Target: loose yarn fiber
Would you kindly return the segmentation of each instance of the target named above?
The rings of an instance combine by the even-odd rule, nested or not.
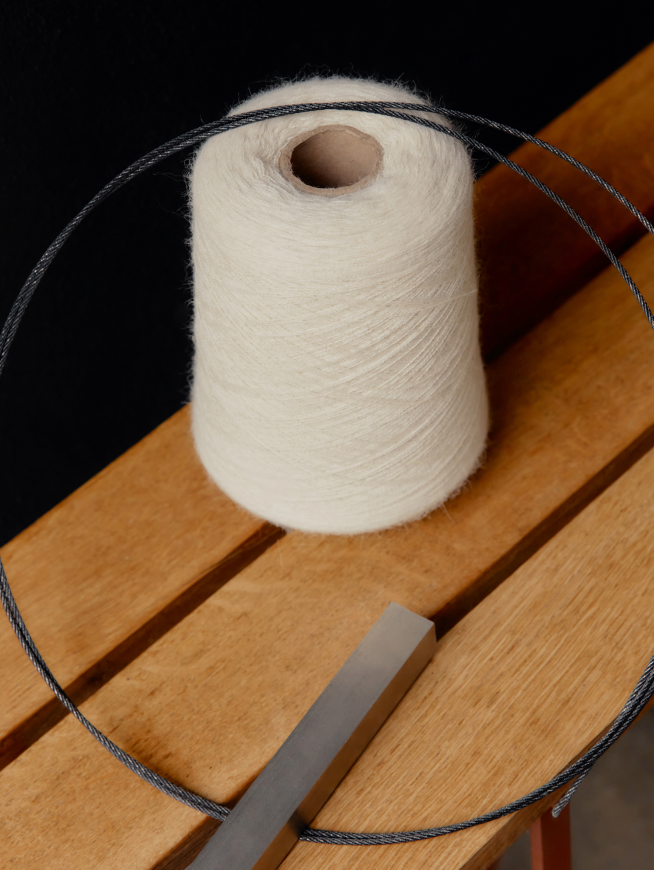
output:
[[[392,118],[347,111],[322,111],[271,119],[210,138],[197,152],[191,178],[195,358],[192,398],[193,435],[198,453],[210,476],[229,496],[253,513],[279,525],[311,532],[351,534],[378,530],[419,518],[444,502],[474,472],[486,443],[488,408],[478,337],[477,284],[472,215],[472,169],[466,149],[456,140]],[[279,105],[350,100],[422,102],[402,87],[332,76],[274,88],[239,105],[233,113]],[[337,142],[329,158],[350,173],[344,186],[333,188],[311,176],[294,177],[295,143],[312,140],[325,127],[336,127],[370,150],[377,163],[368,175]]]

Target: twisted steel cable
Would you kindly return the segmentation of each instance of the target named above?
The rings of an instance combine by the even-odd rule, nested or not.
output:
[[[429,105],[397,102],[358,102],[311,103],[273,107],[234,115],[201,126],[171,140],[138,159],[102,188],[68,224],[46,250],[28,277],[13,304],[0,334],[0,376],[4,369],[9,350],[26,309],[45,273],[66,241],[87,215],[123,185],[171,155],[200,144],[210,137],[250,124],[285,116],[315,111],[336,110],[367,112],[421,125],[458,140],[469,148],[480,151],[515,171],[555,202],[588,234],[618,271],[638,302],[650,325],[654,330],[654,315],[630,275],[606,244],[582,217],[549,187],[512,160],[464,133],[422,116],[433,113],[486,126],[523,139],[564,160],[596,182],[633,214],[650,234],[654,235],[654,226],[630,201],[598,174],[559,148],[509,126],[471,114]],[[548,782],[515,801],[466,821],[425,829],[384,833],[344,832],[307,828],[300,837],[303,841],[346,845],[385,845],[428,839],[473,827],[513,813],[551,794],[568,783],[574,782],[552,811],[556,816],[567,803],[597,760],[633,722],[654,694],[654,656],[648,664],[623,708],[606,734],[576,762]],[[159,790],[192,808],[221,821],[231,812],[227,807],[203,797],[161,776],[124,751],[93,725],[73,702],[53,675],[31,636],[14,599],[3,565],[0,560],[0,599],[13,630],[34,667],[63,705],[107,751],[134,773]]]

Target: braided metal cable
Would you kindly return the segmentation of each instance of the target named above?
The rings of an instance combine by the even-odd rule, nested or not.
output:
[[[458,140],[469,148],[480,151],[512,169],[539,189],[567,213],[594,241],[622,276],[654,329],[654,316],[630,275],[610,249],[580,215],[546,185],[509,158],[457,130],[423,117],[422,113],[435,113],[484,125],[521,138],[561,158],[599,184],[625,207],[654,235],[654,226],[633,204],[611,185],[579,161],[549,143],[502,124],[475,115],[422,104],[394,102],[335,102],[280,106],[234,115],[203,125],[156,148],[133,163],[100,190],[68,224],[43,254],[27,279],[13,304],[0,334],[0,375],[4,369],[9,350],[26,309],[45,273],[61,248],[86,216],[123,185],[169,156],[199,144],[214,135],[274,118],[314,111],[335,110],[367,112],[421,125]],[[348,845],[379,845],[427,839],[462,830],[508,815],[537,801],[576,780],[553,810],[558,814],[597,760],[631,724],[654,694],[654,656],[646,668],[625,705],[606,734],[576,762],[548,782],[521,798],[495,810],[466,821],[422,830],[381,833],[360,833],[308,829],[299,837],[304,841]],[[32,664],[61,703],[107,751],[146,782],[186,805],[214,818],[224,820],[229,813],[229,809],[164,778],[128,754],[102,733],[83,715],[53,675],[31,636],[14,599],[3,565],[0,560],[0,599],[13,630]]]

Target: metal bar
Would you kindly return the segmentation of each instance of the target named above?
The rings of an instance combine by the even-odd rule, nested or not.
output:
[[[191,865],[192,870],[275,870],[296,842],[301,831],[309,824],[432,657],[436,647],[435,629],[432,622],[392,602],[374,625]]]

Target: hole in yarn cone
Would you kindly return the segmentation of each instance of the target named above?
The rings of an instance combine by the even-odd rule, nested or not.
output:
[[[324,196],[338,196],[363,187],[377,175],[381,167],[383,151],[378,141],[367,134],[346,125],[332,125],[313,129],[295,138],[283,149],[280,159],[280,171],[297,189]]]

